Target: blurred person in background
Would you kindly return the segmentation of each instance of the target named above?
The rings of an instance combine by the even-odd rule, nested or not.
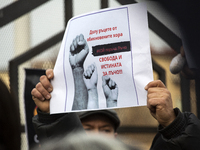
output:
[[[19,111],[18,107],[17,102],[10,93],[8,89],[4,83],[0,80],[0,91],[1,95],[0,102],[0,150],[20,150],[21,139],[20,132],[20,120]]]
[[[44,143],[41,149],[44,150],[131,150],[128,148],[122,143],[114,139],[110,138],[105,138],[105,136],[94,134],[90,134],[90,136],[85,135],[85,133],[80,133],[76,134],[71,134],[66,136],[61,139],[58,138],[47,141]],[[35,150],[38,150],[38,148],[35,148]]]

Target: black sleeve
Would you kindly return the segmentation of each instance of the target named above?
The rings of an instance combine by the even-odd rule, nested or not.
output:
[[[151,149],[152,150],[160,150],[158,149],[167,150],[189,150],[193,149],[195,150],[200,149],[200,143],[199,145],[200,139],[200,121],[194,114],[186,112],[182,114],[178,108],[175,108],[174,110],[177,117],[176,118],[170,125],[165,128],[163,128],[160,124],[158,128],[158,133],[155,137],[152,144]]]
[[[79,132],[84,131],[81,123],[76,113],[55,114],[51,115],[47,113],[45,113],[41,112],[38,108],[38,115],[34,116],[32,120],[34,127],[35,130],[38,136],[40,143],[46,140],[59,137],[64,136],[67,134]]]

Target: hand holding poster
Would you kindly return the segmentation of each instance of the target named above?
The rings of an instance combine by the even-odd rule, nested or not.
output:
[[[148,33],[147,12],[144,4],[133,4],[131,5],[125,5],[118,8],[104,9],[99,11],[86,14],[72,18],[68,23],[54,70],[54,78],[52,82],[54,89],[52,93],[52,98],[50,102],[50,113],[57,113],[96,109],[114,108],[138,106],[146,105],[146,92],[144,88],[147,83],[153,80],[153,76]]]

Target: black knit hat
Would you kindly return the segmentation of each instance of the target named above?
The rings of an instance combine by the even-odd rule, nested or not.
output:
[[[111,120],[114,124],[115,128],[115,132],[116,131],[120,124],[120,120],[115,110],[111,110],[105,109],[107,110],[103,110],[89,111],[79,112],[77,113],[80,119],[81,120],[91,115],[96,114],[102,114],[106,116],[111,119]]]

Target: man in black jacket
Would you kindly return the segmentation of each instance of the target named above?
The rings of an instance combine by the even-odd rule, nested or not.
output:
[[[146,85],[145,89],[148,92],[147,97],[147,106],[151,114],[159,123],[158,132],[153,141],[151,148],[153,150],[174,150],[189,150],[193,149],[195,150],[200,149],[200,143],[199,145],[200,137],[200,120],[197,119],[194,114],[190,113],[183,113],[177,108],[173,109],[172,101],[170,93],[162,82],[158,80],[153,81]],[[52,92],[53,88],[49,80],[54,77],[53,70],[46,70],[46,76],[41,76],[40,81],[32,91],[32,95],[34,101],[38,107],[38,115],[33,118],[33,122],[40,141],[44,139],[49,139],[63,135],[74,133],[79,131],[83,131],[83,127],[78,117],[75,113],[61,114],[49,115],[49,102],[51,97],[50,93]]]

